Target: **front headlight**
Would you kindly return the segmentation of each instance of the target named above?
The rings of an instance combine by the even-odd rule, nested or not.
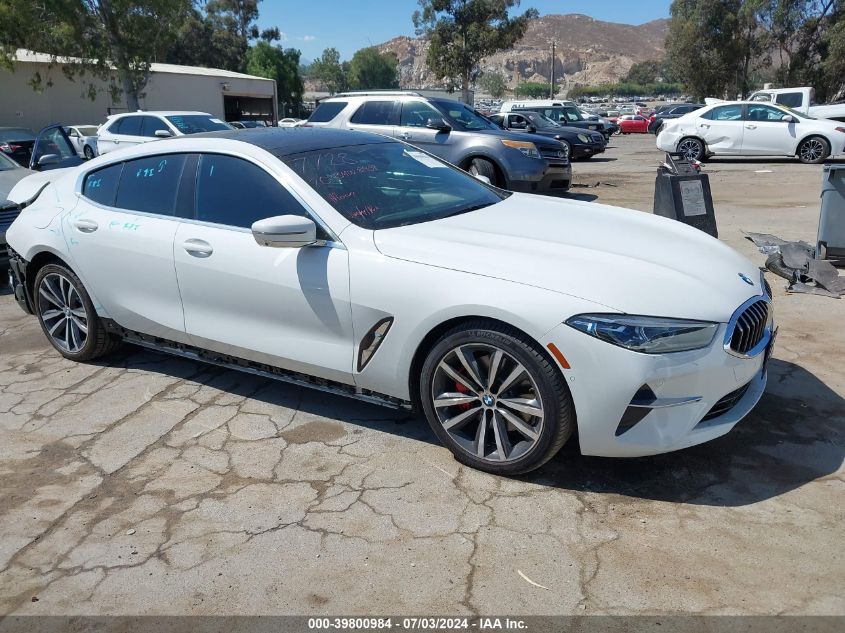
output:
[[[656,317],[609,314],[584,314],[574,316],[567,320],[566,324],[601,340],[634,351],[651,354],[659,354],[694,350],[708,347],[713,340],[719,327],[717,323]]]
[[[577,136],[580,141],[584,143],[589,143],[590,139],[587,135],[579,133]]]
[[[501,139],[501,142],[506,146],[517,149],[526,156],[532,158],[540,159],[541,157],[540,153],[535,144],[531,142],[511,140],[509,139]]]

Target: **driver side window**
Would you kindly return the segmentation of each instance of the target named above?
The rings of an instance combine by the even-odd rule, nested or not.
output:
[[[425,102],[417,101],[407,101],[402,104],[400,126],[424,128],[429,119],[439,119],[443,118],[439,112]]]
[[[312,216],[286,188],[262,168],[248,161],[231,156],[216,154],[204,154],[200,157],[196,187],[196,220],[235,227],[249,228],[255,221],[281,215]],[[318,239],[330,238],[318,223]]]

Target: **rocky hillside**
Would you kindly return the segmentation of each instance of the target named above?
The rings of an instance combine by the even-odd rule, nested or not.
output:
[[[559,85],[564,88],[578,84],[594,85],[616,81],[625,76],[633,63],[662,57],[664,53],[664,41],[668,28],[668,20],[659,20],[636,26],[599,21],[584,15],[545,15],[531,24],[524,38],[511,50],[498,53],[483,60],[481,68],[485,71],[499,71],[507,77],[511,88],[524,81],[548,82],[551,60],[551,41],[556,40],[555,72]],[[396,54],[400,63],[401,83],[403,87],[430,88],[439,84],[424,65],[428,45],[426,39],[401,36],[378,46],[383,53],[389,51]]]

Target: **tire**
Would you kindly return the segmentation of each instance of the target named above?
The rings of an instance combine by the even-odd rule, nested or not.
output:
[[[568,387],[561,373],[539,346],[514,328],[480,319],[458,326],[443,335],[433,347],[423,363],[419,383],[422,408],[433,431],[459,462],[480,470],[506,476],[522,474],[540,467],[555,455],[573,433],[575,425],[574,407]],[[463,362],[457,354],[463,354]]]
[[[819,164],[824,162],[831,153],[830,143],[824,137],[818,136],[811,136],[801,142],[798,147],[797,154],[800,161],[805,164]]]
[[[85,145],[83,149],[83,153],[85,157],[86,160],[90,160],[94,158],[95,156],[93,149],[88,145]]]
[[[558,139],[558,140],[565,148],[567,153],[567,157],[570,161],[573,160],[572,148],[571,144],[567,141],[566,140]]]
[[[121,342],[120,338],[106,331],[94,308],[90,298],[79,278],[65,266],[57,264],[47,264],[38,270],[34,283],[33,301],[36,314],[47,339],[60,354],[68,359],[76,361],[88,361],[112,352],[120,346]]]
[[[704,161],[706,158],[706,150],[704,144],[700,139],[693,137],[685,137],[678,142],[677,151],[683,153],[688,160]]]
[[[496,175],[495,165],[486,159],[477,158],[472,160],[469,166],[468,172],[473,175],[479,175],[487,177],[494,186],[501,186]]]

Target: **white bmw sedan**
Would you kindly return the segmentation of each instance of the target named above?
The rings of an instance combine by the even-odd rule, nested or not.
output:
[[[11,194],[25,208],[8,232],[15,295],[23,309],[36,315],[50,344],[66,358],[84,362],[108,353],[124,341],[373,402],[422,410],[438,438],[465,464],[499,474],[525,473],[548,461],[576,431],[584,455],[639,456],[685,448],[725,434],[754,407],[763,392],[773,333],[771,297],[759,269],[723,243],[681,223],[629,210],[499,190],[408,144],[361,132],[299,128],[189,135],[116,152],[71,169],[47,172],[22,180]]]
[[[821,163],[831,154],[845,152],[845,124],[835,121],[812,118],[779,105],[756,102],[720,102],[694,111],[677,119],[666,121],[656,140],[658,149],[668,152],[682,152],[688,159],[702,161],[712,156],[780,156],[797,157],[801,162],[810,164]]]

